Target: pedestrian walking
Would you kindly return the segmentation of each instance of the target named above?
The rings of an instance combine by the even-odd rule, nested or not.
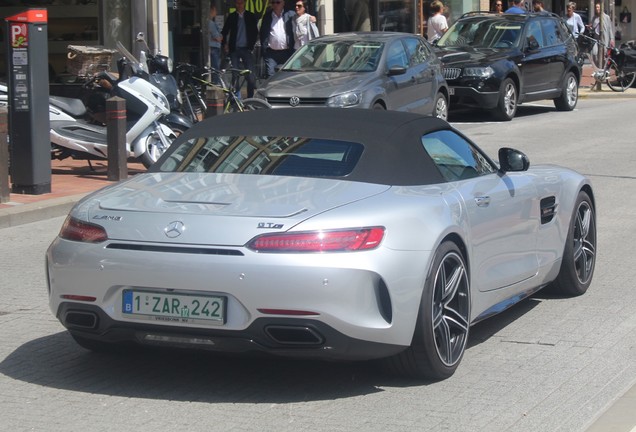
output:
[[[263,51],[263,57],[266,67],[266,74],[267,78],[271,77],[274,73],[277,66],[286,62],[292,54],[294,50],[293,18],[297,14],[293,11],[284,9],[285,5],[283,0],[270,0],[270,7],[266,12],[262,20],[260,32],[261,48]]]
[[[307,12],[307,7],[308,3],[307,0],[297,0],[295,5],[296,13],[297,15],[293,18],[294,40],[294,49],[296,50],[307,43],[310,40],[319,36],[318,30],[315,24],[315,17],[311,15]]]
[[[216,21],[217,11],[216,5],[212,4],[210,7],[208,25],[208,36],[210,55],[210,66],[214,69],[219,70],[221,62],[221,48],[223,37],[218,24]],[[215,75],[214,79],[218,80]]]
[[[442,2],[438,0],[431,2],[430,10],[432,15],[429,18],[427,24],[427,35],[428,41],[432,43],[441,37],[448,29],[448,25],[446,17],[443,14],[444,6]]]
[[[240,68],[241,63],[244,68],[251,71],[247,78],[247,97],[252,97],[254,93],[255,85],[254,64],[253,49],[258,37],[257,18],[253,13],[245,9],[245,0],[235,0],[235,4],[236,10],[229,14],[222,31],[224,51],[229,54],[233,67]]]

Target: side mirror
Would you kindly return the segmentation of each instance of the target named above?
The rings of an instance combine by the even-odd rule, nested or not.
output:
[[[526,49],[529,51],[533,51],[539,49],[539,44],[537,40],[533,37],[531,36],[527,38],[527,40]]]
[[[401,75],[406,73],[406,68],[401,66],[394,66],[390,68],[388,72],[388,76],[392,76]]]
[[[501,172],[514,172],[525,171],[529,168],[530,164],[528,157],[520,151],[510,148],[504,148],[499,148],[498,155],[499,163]]]

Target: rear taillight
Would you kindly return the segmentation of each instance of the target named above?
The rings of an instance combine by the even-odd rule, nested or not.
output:
[[[60,231],[59,236],[64,239],[73,241],[95,243],[103,242],[108,239],[108,237],[105,229],[99,225],[83,222],[75,218],[68,216]]]
[[[286,233],[264,234],[253,239],[246,245],[250,249],[259,252],[328,252],[369,250],[377,247],[383,239],[385,227],[371,227],[366,228],[339,230]]]

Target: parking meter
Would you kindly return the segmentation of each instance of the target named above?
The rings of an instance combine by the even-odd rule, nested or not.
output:
[[[49,91],[48,68],[47,9],[29,9],[21,13],[6,18],[6,39],[9,116],[10,166],[12,192],[37,195],[51,192],[50,129],[48,106]]]

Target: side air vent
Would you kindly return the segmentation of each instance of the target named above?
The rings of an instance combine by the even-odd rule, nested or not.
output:
[[[172,253],[191,254],[223,255],[230,256],[241,256],[245,255],[241,251],[228,249],[209,248],[197,247],[179,247],[173,246],[151,245],[125,244],[113,243],[107,246],[108,249],[114,249],[135,251],[154,252]]]
[[[550,222],[554,217],[556,213],[557,206],[555,197],[553,196],[551,197],[543,198],[540,203],[541,224],[546,224]]]

